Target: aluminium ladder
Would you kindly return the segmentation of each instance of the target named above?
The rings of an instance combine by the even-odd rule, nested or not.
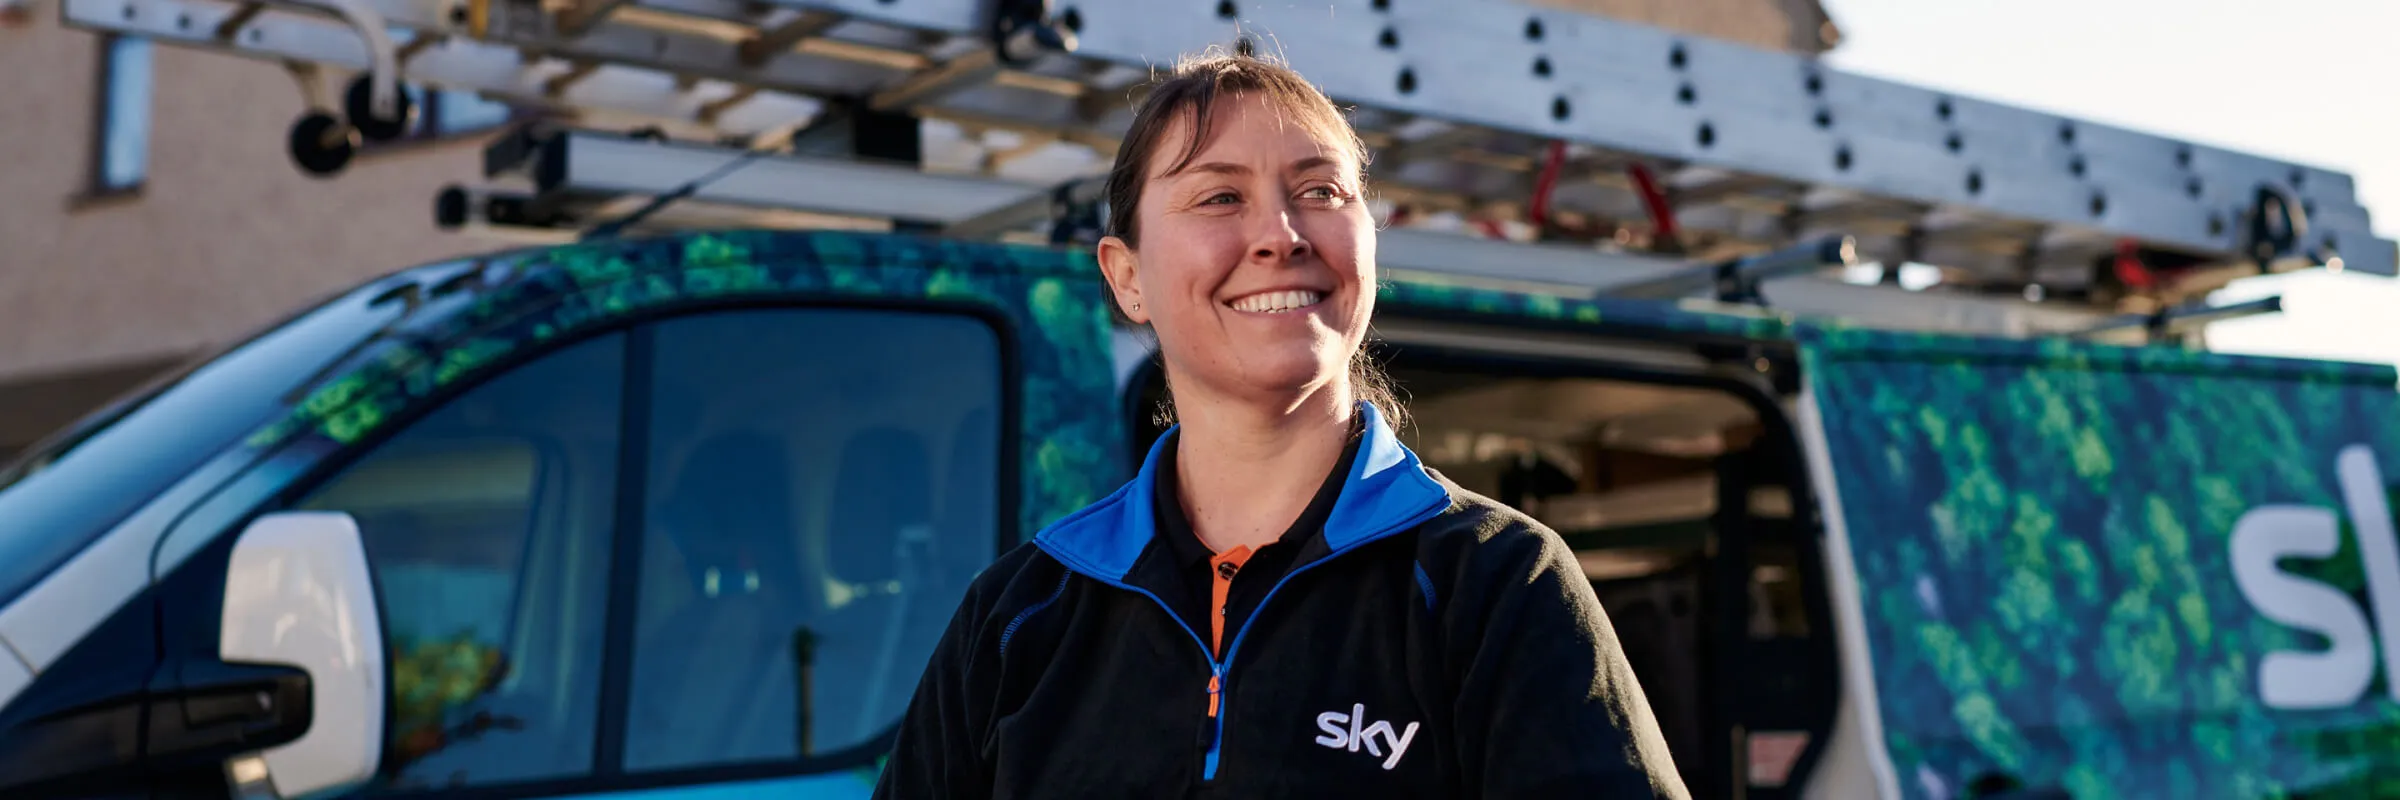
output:
[[[1712,261],[1799,251],[1838,235],[1861,260],[1938,265],[1942,289],[1827,306],[1836,310],[1921,302],[1917,324],[2045,333],[2191,303],[2235,276],[2314,267],[2393,275],[2400,248],[2374,236],[2347,174],[1840,72],[1814,60],[1587,15],[1492,0],[1334,0],[1320,5],[1229,0],[58,0],[66,24],[284,63],[306,78],[324,67],[361,74],[341,103],[349,119],[314,112],[292,131],[295,159],[314,172],[338,171],[348,135],[396,136],[396,82],[463,90],[561,113],[569,123],[508,133],[487,153],[487,177],[532,184],[529,194],[496,189],[446,194],[444,215],[535,228],[589,228],[665,194],[688,206],[643,221],[723,222],[707,208],[901,220],[957,235],[996,235],[1090,213],[1092,177],[1104,170],[1150,68],[1211,47],[1253,47],[1282,55],[1346,107],[1375,154],[1374,181],[1407,247],[1385,246],[1429,271],[1588,288],[1658,287],[1681,255]],[[1405,223],[1450,215],[1487,220],[1486,238],[1420,232]],[[1776,305],[1808,311],[1824,304],[1784,297],[1822,289],[1777,287]],[[1771,278],[1825,265],[1765,257]],[[647,128],[646,138],[601,130]],[[829,132],[847,144],[811,144]]]

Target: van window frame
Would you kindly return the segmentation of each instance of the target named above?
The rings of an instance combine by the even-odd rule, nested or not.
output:
[[[839,751],[813,757],[627,771],[625,720],[631,708],[640,589],[650,509],[652,386],[659,323],[717,313],[756,311],[872,311],[961,316],[983,323],[992,336],[999,359],[997,469],[994,499],[993,558],[1006,553],[1022,536],[1018,516],[1023,488],[1021,447],[1023,367],[1017,329],[1004,312],[988,301],[831,295],[832,300],[742,299],[681,305],[669,314],[646,315],[627,332],[627,395],[624,399],[616,513],[611,555],[595,770],[586,783],[542,794],[563,794],[812,777],[874,766],[892,747],[902,719],[898,715],[872,737]],[[375,794],[376,798],[454,797],[453,792]],[[905,682],[913,688],[919,678],[910,674]]]
[[[629,698],[634,609],[629,591],[639,584],[639,556],[648,470],[648,396],[656,323],[729,311],[867,310],[962,316],[979,321],[992,333],[999,358],[993,554],[1004,554],[1024,539],[1023,506],[1027,500],[1022,439],[1026,419],[1023,326],[1003,301],[977,297],[867,296],[822,290],[765,296],[685,300],[639,311],[505,355],[470,377],[426,395],[350,446],[318,453],[302,439],[281,443],[222,486],[223,490],[186,512],[186,521],[225,520],[189,558],[159,580],[178,590],[162,594],[162,638],[170,643],[166,669],[213,652],[221,598],[198,596],[212,587],[219,592],[231,540],[255,517],[291,506],[438,409],[504,375],[580,343],[612,335],[625,335],[624,387],[618,422],[621,432],[608,572],[609,606],[604,613],[599,722],[594,735],[596,758],[590,771],[578,776],[447,789],[414,789],[359,793],[371,798],[507,798],[564,796],[675,787],[831,777],[873,768],[890,747],[901,723],[897,718],[874,737],[845,751],[817,757],[637,772],[623,770],[623,700]],[[179,602],[174,594],[191,594],[196,603]],[[379,748],[388,744],[388,729],[378,739]]]
[[[509,361],[426,399],[403,412],[373,436],[322,457],[264,501],[247,510],[240,523],[216,534],[221,542],[228,542],[258,514],[296,509],[328,487],[351,475],[353,467],[384,453],[393,440],[407,436],[419,424],[461,398],[475,394],[524,369],[577,348],[615,337],[618,414],[622,415],[626,404],[623,394],[631,385],[634,327],[610,325],[525,350]],[[526,513],[526,541],[521,545],[516,584],[511,590],[504,642],[516,639],[527,586],[523,572],[529,560],[523,557],[541,540],[540,521],[548,503],[559,500],[549,489],[549,480],[563,474],[561,463],[546,457],[550,448],[539,438],[518,433],[479,440],[485,444],[508,437],[524,443],[537,455]],[[398,719],[391,712],[392,675],[397,654],[393,649],[385,593],[379,585],[373,594],[377,607],[377,622],[384,646],[386,696],[383,731],[377,736],[377,748],[388,748]],[[346,797],[448,796],[489,786],[504,787],[569,779],[545,778],[529,781],[484,784],[463,789],[418,789],[377,792],[362,787]],[[619,441],[611,470],[623,469],[625,445]],[[381,582],[373,552],[367,553],[370,580]],[[379,753],[377,781],[393,766],[381,758]],[[604,659],[592,664],[604,680],[608,668]],[[212,618],[206,634],[212,642],[217,632]],[[211,561],[208,571],[222,575],[222,565]],[[614,525],[618,511],[611,502],[610,523]],[[608,631],[603,618],[601,636],[605,648]],[[599,680],[594,680],[594,702],[599,702]],[[596,744],[600,730],[594,725],[592,739]]]

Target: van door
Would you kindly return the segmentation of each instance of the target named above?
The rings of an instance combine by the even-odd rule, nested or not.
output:
[[[1826,514],[1849,685],[1879,729],[1886,794],[1935,798],[2010,796],[2393,796],[2400,785],[2400,576],[2391,499],[2400,482],[2400,404],[2392,368],[2048,341],[2006,342],[1843,330],[1807,330],[1803,337],[1804,425]]]
[[[254,437],[256,464],[190,510],[165,537],[160,580],[136,610],[154,613],[162,664],[151,691],[171,693],[215,680],[229,552],[247,521],[275,511],[343,511],[358,522],[383,634],[388,694],[376,777],[354,796],[566,797],[704,791],[719,796],[865,798],[931,648],[980,568],[1045,523],[1093,501],[1122,479],[1097,271],[1071,253],[847,234],[742,234],[579,245],[492,267],[492,292],[451,319],[417,320],[357,371],[331,373],[287,419]],[[192,757],[153,770],[145,791],[224,786],[223,759]],[[312,725],[370,724],[328,717]]]

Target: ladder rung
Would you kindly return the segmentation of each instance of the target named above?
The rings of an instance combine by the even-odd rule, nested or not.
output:
[[[543,83],[543,93],[545,97],[554,99],[561,95],[576,83],[596,72],[602,66],[594,61],[572,61],[568,71],[551,77]]]
[[[911,108],[955,93],[963,88],[989,81],[1002,71],[994,50],[979,49],[952,59],[933,69],[911,76],[898,85],[875,94],[870,106],[879,111],[893,111]]]
[[[628,24],[629,11],[598,22],[572,40],[554,37],[548,18],[533,14],[494,13],[485,40],[529,48],[553,57],[710,78],[805,94],[852,94],[892,79],[889,69],[795,51],[779,52],[756,67],[743,64],[738,52],[738,39],[703,28],[687,27],[670,28]],[[424,19],[421,0],[371,0],[379,5],[407,7],[425,22],[441,26],[441,19]],[[528,5],[520,0],[500,0],[503,8]]]
[[[71,24],[108,29],[271,62],[330,66],[359,71],[368,67],[366,48],[345,24],[320,14],[277,8],[258,11],[229,40],[216,39],[217,27],[238,13],[242,5],[214,0],[61,0],[61,14]],[[515,47],[452,36],[442,45],[417,54],[407,61],[404,73],[409,80],[537,105],[556,102],[657,120],[693,120],[711,96],[679,86],[673,75],[612,67],[596,71],[555,101],[544,96],[543,83],[554,70],[523,64]],[[738,111],[715,119],[713,125],[731,131],[756,132],[813,118],[824,106],[813,97],[761,90]]]
[[[774,55],[790,50],[803,40],[819,36],[839,22],[839,18],[827,13],[805,10],[786,22],[762,31],[739,44],[738,53],[741,63],[746,66],[755,67],[765,62]]]
[[[698,117],[701,122],[712,124],[730,109],[734,108],[756,96],[761,90],[756,85],[745,85],[738,88],[728,96],[703,104],[699,110]]]
[[[241,5],[234,13],[227,16],[215,26],[215,37],[220,40],[230,40],[246,25],[265,9],[264,3],[250,2]]]
[[[571,37],[578,36],[605,19],[613,12],[631,0],[572,0],[572,4],[558,13],[556,26],[561,34]]]

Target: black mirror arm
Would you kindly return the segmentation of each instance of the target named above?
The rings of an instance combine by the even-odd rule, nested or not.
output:
[[[219,762],[241,753],[252,752],[297,739],[308,727],[312,716],[310,679],[304,670],[291,666],[214,662],[186,665],[180,686],[152,694],[143,759],[145,766],[171,767],[178,764]]]
[[[142,785],[147,778],[164,774],[219,771],[225,759],[297,739],[309,726],[311,685],[305,672],[295,667],[212,663],[189,670],[183,679],[83,701],[26,719],[0,730],[0,797],[80,796]]]

